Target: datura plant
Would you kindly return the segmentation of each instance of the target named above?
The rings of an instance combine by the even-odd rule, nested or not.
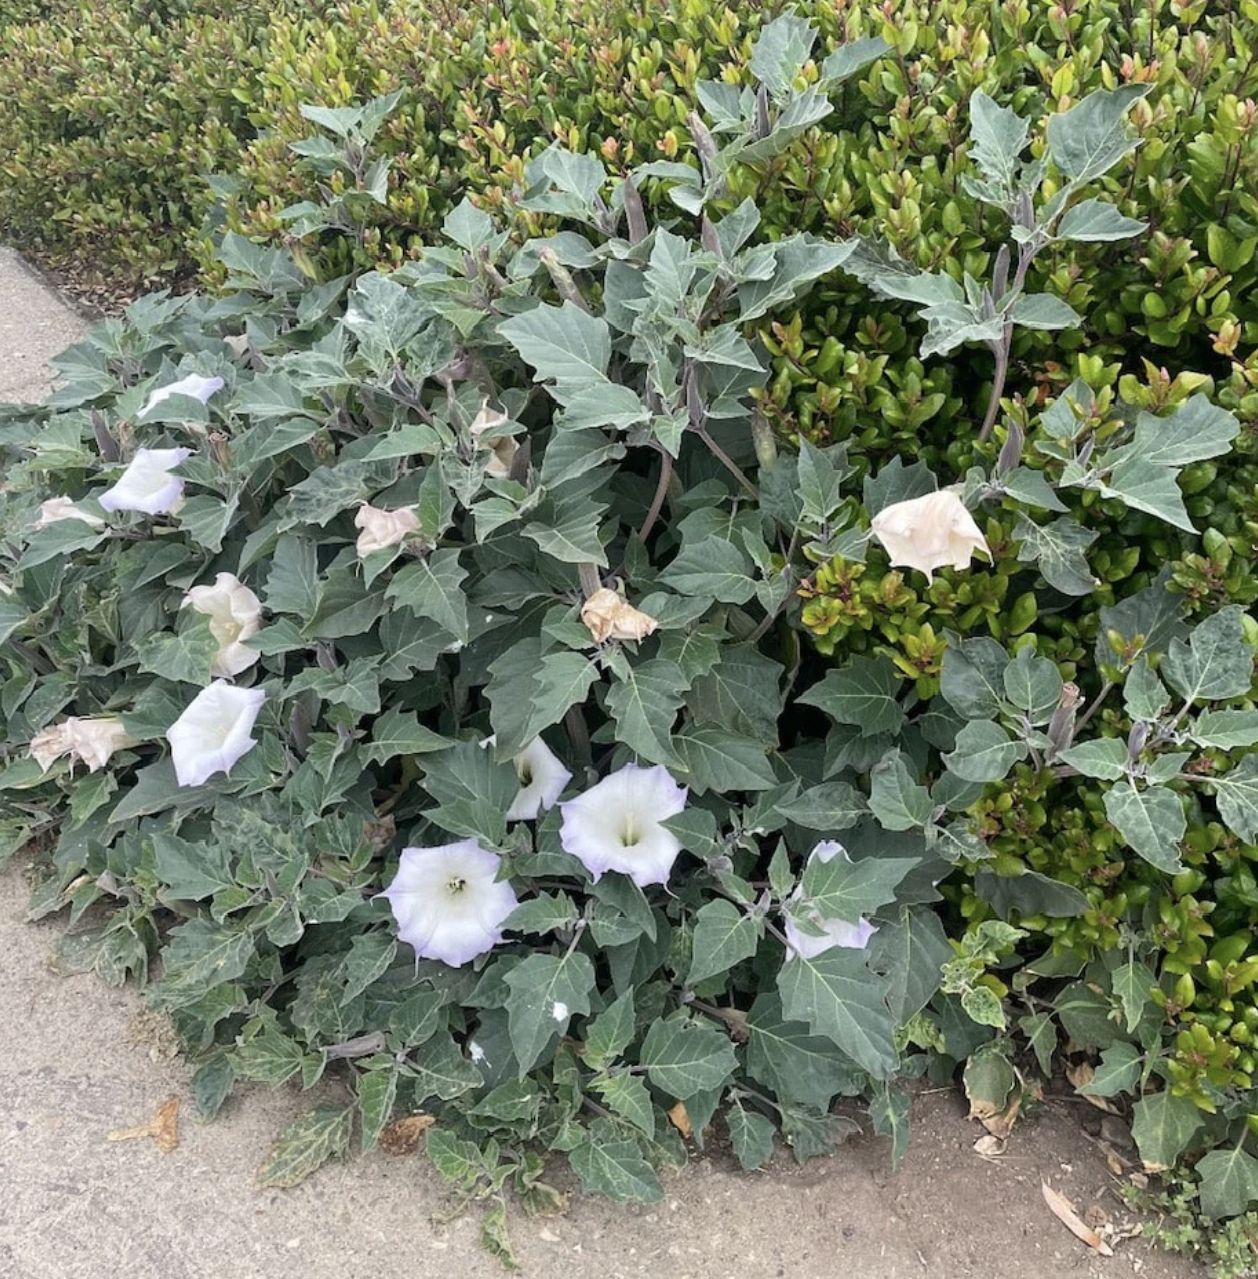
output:
[[[336,1083],[278,1142],[263,1180],[288,1186],[352,1144],[369,1151],[397,1115],[430,1115],[429,1156],[468,1195],[490,1201],[486,1236],[501,1249],[505,1190],[539,1208],[562,1200],[544,1180],[546,1151],[564,1156],[583,1186],[620,1200],[661,1198],[661,1174],[718,1131],[748,1169],[765,1162],[778,1134],[800,1159],[831,1150],[851,1121],[832,1113],[837,1098],[865,1098],[874,1127],[903,1152],[909,1101],[898,1081],[966,1057],[1010,1024],[1019,1000],[997,976],[1043,911],[1067,919],[1089,906],[1083,892],[1000,857],[990,807],[1019,776],[1102,785],[1119,861],[1149,880],[1178,874],[1188,805],[1209,811],[1245,844],[1258,838],[1253,621],[1234,606],[1190,622],[1166,578],[1125,583],[1090,651],[1063,662],[1030,631],[989,626],[981,608],[942,615],[934,673],[887,646],[821,655],[799,624],[822,569],[888,566],[922,593],[1012,577],[1046,614],[1065,614],[1095,580],[1088,556],[1100,522],[1156,518],[1188,537],[1175,477],[1193,460],[1225,454],[1239,424],[1200,393],[1159,414],[1074,385],[1036,415],[1005,423],[987,464],[950,476],[895,458],[851,460],[841,446],[780,445],[755,409],[769,373],[753,325],[865,250],[800,234],[762,240],[753,204],[651,224],[638,191],[659,169],[609,184],[601,160],[553,147],[529,167],[519,207],[560,220],[556,234],[521,241],[466,201],[446,219],[444,240],[396,272],[317,280],[300,254],[224,237],[228,289],[219,298],[148,296],[56,360],[62,381],[45,406],[12,406],[0,421],[0,708],[4,729],[2,853],[30,845],[49,856],[32,914],[69,910],[66,962],[144,982],[188,1048],[199,1110],[213,1116],[237,1081]],[[700,95],[751,115],[762,142],[791,125],[795,76],[810,44],[771,24],[753,66],[766,93]],[[1132,952],[1123,1026],[1153,1026],[1133,1054],[1152,1104],[1181,1104],[1149,1014],[1161,977]],[[1000,915],[950,943],[959,884]],[[1073,147],[1091,145],[1093,115],[1073,111],[1049,126]],[[1078,1013],[1037,996],[1034,1045]],[[1094,955],[1073,950],[1039,979],[1072,978]],[[349,117],[310,113],[344,140]],[[304,150],[331,165],[332,142]]]

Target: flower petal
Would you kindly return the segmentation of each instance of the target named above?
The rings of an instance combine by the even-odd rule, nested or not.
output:
[[[413,947],[418,958],[438,959],[455,968],[487,952],[502,940],[502,926],[519,902],[509,882],[497,879],[502,860],[473,839],[436,847],[403,849],[397,874],[381,895],[388,900],[398,926],[398,937]]]
[[[680,840],[660,822],[684,810],[688,790],[678,785],[663,766],[644,768],[630,763],[607,777],[576,798],[559,806],[563,817],[560,836],[563,848],[581,861],[597,880],[606,871],[617,871],[630,877],[640,887],[655,883],[666,883],[674,861],[681,850]]]
[[[240,688],[221,681],[216,681],[196,696],[166,733],[179,786],[201,785],[211,776],[220,771],[227,773],[257,743],[250,735],[265,698],[264,690]]]

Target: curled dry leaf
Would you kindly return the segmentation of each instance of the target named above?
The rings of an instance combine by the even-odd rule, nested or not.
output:
[[[1009,1137],[1019,1115],[1022,1102],[1022,1094],[1015,1090],[1005,1107],[1001,1111],[976,1116],[991,1135],[1003,1141]]]
[[[1089,1225],[1076,1214],[1073,1204],[1045,1182],[1042,1185],[1042,1195],[1048,1207],[1059,1220],[1078,1238],[1102,1256],[1113,1256],[1113,1250]]]
[[[388,1124],[381,1132],[378,1139],[379,1146],[385,1153],[395,1156],[404,1156],[415,1152],[418,1148],[423,1133],[436,1122],[432,1115],[419,1113],[404,1116]]]
[[[690,1139],[693,1133],[692,1126],[684,1103],[679,1101],[667,1112],[669,1121],[685,1139]]]
[[[165,1100],[149,1123],[131,1128],[111,1131],[107,1135],[108,1141],[124,1141],[152,1137],[161,1152],[168,1154],[176,1150],[179,1144],[178,1123],[179,1097],[172,1095]]]
[[[615,591],[604,587],[594,592],[586,601],[581,610],[581,619],[597,642],[602,643],[608,640],[640,640],[652,634],[657,628],[658,624],[656,619],[629,605],[626,600]]]

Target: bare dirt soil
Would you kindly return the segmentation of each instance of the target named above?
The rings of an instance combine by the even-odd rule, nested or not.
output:
[[[60,923],[24,924],[26,890],[19,858],[0,872],[0,1028],[0,1275],[13,1279],[398,1279],[488,1279],[502,1271],[479,1247],[476,1212],[436,1224],[449,1200],[421,1153],[396,1158],[380,1153],[327,1166],[305,1185],[284,1192],[257,1189],[254,1173],[279,1128],[310,1101],[295,1092],[250,1088],[231,1098],[213,1125],[194,1122],[188,1075],[134,989],[112,990],[92,976],[58,977],[50,963]],[[1075,1240],[1046,1209],[1039,1189],[1044,1178],[1084,1209],[1097,1204],[1114,1222],[1128,1219],[1098,1146],[1083,1131],[1074,1105],[1053,1104],[1017,1127],[1003,1157],[988,1161],[973,1152],[981,1128],[968,1121],[958,1093],[926,1091],[915,1104],[912,1145],[900,1171],[891,1172],[888,1141],[863,1134],[833,1158],[798,1167],[784,1154],[760,1174],[742,1174],[720,1155],[696,1156],[689,1169],[666,1180],[667,1198],[658,1205],[622,1208],[592,1196],[575,1196],[567,1216],[530,1219],[513,1212],[511,1235],[524,1274],[582,1279],[1045,1279],[1141,1276],[1145,1279],[1203,1279],[1204,1270],[1133,1239],[1119,1242],[1116,1257],[1103,1259]],[[147,1123],[172,1093],[181,1099],[178,1149],[164,1154],[152,1139],[110,1141],[108,1133]]]

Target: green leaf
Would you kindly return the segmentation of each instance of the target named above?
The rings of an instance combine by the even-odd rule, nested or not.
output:
[[[185,619],[178,632],[158,632],[144,637],[135,644],[141,671],[151,672],[174,682],[186,682],[202,687],[208,686],[211,681],[210,665],[220,649],[218,641],[210,631],[210,617],[198,614],[193,619]]]
[[[640,1064],[646,1068],[652,1084],[670,1096],[683,1101],[698,1092],[719,1087],[727,1081],[738,1065],[733,1046],[728,1036],[682,1012],[667,1019],[653,1022],[645,1038],[639,1058]]]
[[[1224,455],[1230,450],[1240,430],[1240,424],[1235,415],[1215,405],[1201,392],[1181,404],[1167,417],[1158,417],[1145,411],[1138,415],[1132,449],[1151,463],[1168,467],[1182,467],[1194,462]]]
[[[611,1111],[631,1124],[650,1138],[655,1137],[655,1107],[645,1081],[639,1076],[622,1072],[607,1077],[594,1079],[590,1085]]]
[[[1114,1043],[1102,1053],[1101,1063],[1096,1069],[1091,1081],[1077,1090],[1080,1094],[1086,1096],[1112,1097],[1124,1092],[1135,1092],[1141,1075],[1142,1057],[1139,1049],[1133,1044],[1121,1040]]]
[[[194,918],[172,930],[163,957],[163,972],[160,981],[153,986],[151,996],[155,1006],[167,1009],[186,1007],[204,996],[210,988],[241,976],[255,953],[255,938],[248,929],[236,924],[217,924],[205,918]]]
[[[290,1188],[301,1183],[330,1158],[344,1154],[348,1148],[352,1134],[354,1108],[324,1102],[286,1127],[259,1169],[258,1177],[261,1186],[275,1188]]]
[[[481,838],[491,846],[501,846],[505,839],[506,827],[505,815],[520,787],[514,769],[509,763],[495,763],[492,751],[482,749],[477,743],[463,741],[446,750],[426,756],[424,762],[424,788],[439,806],[425,815],[444,829],[458,836]]]
[[[632,666],[626,659],[612,665],[618,678],[608,691],[606,702],[608,710],[616,721],[617,739],[648,762],[682,770],[686,766],[672,745],[673,724],[683,699],[684,682],[680,669],[673,663],[658,658]]]
[[[691,966],[686,985],[694,986],[710,977],[723,973],[756,953],[760,937],[760,929],[752,918],[742,912],[732,903],[723,899],[715,899],[702,906],[695,915]]]
[[[234,492],[228,500],[205,494],[196,495],[186,499],[178,514],[179,526],[186,531],[194,542],[216,554],[221,551],[224,538],[236,515],[239,499]]]
[[[319,592],[318,566],[316,545],[312,539],[289,533],[279,536],[273,556],[271,571],[265,586],[264,601],[269,612],[294,613],[305,623],[312,617],[318,604]]]
[[[1141,655],[1129,670],[1123,685],[1124,705],[1127,712],[1132,718],[1149,722],[1155,722],[1169,705],[1169,694],[1145,657]]]
[[[1200,1201],[1202,1214],[1211,1220],[1242,1215],[1258,1196],[1258,1160],[1245,1152],[1240,1145],[1228,1150],[1215,1150],[1206,1154],[1196,1165],[1196,1171],[1200,1179]]]
[[[943,755],[943,760],[949,771],[965,781],[980,783],[999,781],[1006,777],[1013,765],[1026,757],[1027,749],[1025,743],[1011,739],[1005,729],[992,720],[972,720],[966,722],[957,734],[955,749]]]
[[[1061,219],[1056,230],[1056,237],[1081,242],[1107,242],[1131,238],[1147,230],[1147,223],[1124,216],[1115,205],[1103,200],[1092,198],[1085,200],[1070,208]]]
[[[1191,1100],[1164,1091],[1138,1100],[1133,1107],[1132,1135],[1146,1169],[1151,1172],[1170,1169],[1201,1128],[1201,1113]]]
[[[1095,655],[1098,665],[1120,665],[1125,668],[1138,661],[1142,655],[1164,652],[1172,637],[1182,633],[1186,612],[1184,598],[1167,590],[1171,575],[1169,566],[1165,566],[1152,585],[1120,601],[1115,605],[1101,609]],[[1111,642],[1111,636],[1118,638],[1121,647],[1116,649]]]
[[[1157,985],[1157,979],[1147,965],[1138,961],[1132,961],[1115,968],[1112,977],[1112,990],[1122,1004],[1127,1032],[1134,1033],[1151,1001],[1151,992]]]
[[[1121,499],[1129,507],[1146,512],[1190,533],[1195,532],[1195,528],[1184,504],[1182,493],[1171,468],[1154,463],[1134,444],[1113,456],[1113,468],[1099,489],[1104,497]]]
[[[1228,750],[1258,744],[1258,711],[1230,710],[1206,710],[1198,715],[1189,728],[1192,738],[1198,745]]]
[[[991,906],[1001,918],[1007,920],[1014,911],[1024,916],[1045,915],[1055,918],[1078,918],[1092,908],[1091,902],[1079,889],[1028,869],[1014,876],[998,875],[988,870],[980,870],[974,876],[974,889],[977,895]]]
[[[606,567],[608,563],[603,545],[599,537],[600,520],[607,509],[604,505],[586,497],[546,503],[539,513],[539,519],[524,526],[523,533],[547,555],[563,563],[578,564],[587,562]]]
[[[401,711],[395,705],[391,705],[372,723],[370,743],[363,750],[363,759],[369,763],[381,764],[396,757],[426,754],[450,748],[452,742],[420,724],[418,713]]]
[[[393,1066],[383,1069],[366,1071],[358,1077],[356,1089],[361,1121],[360,1126],[360,1151],[366,1154],[375,1147],[380,1133],[391,1117],[398,1089],[399,1073]]]
[[[389,1015],[388,1027],[390,1035],[396,1037],[401,1048],[409,1050],[426,1043],[444,1023],[446,1018],[447,997],[443,991],[419,990],[395,1007]]]
[[[895,457],[875,475],[867,475],[863,481],[862,502],[867,513],[871,518],[888,506],[935,492],[938,487],[935,477],[925,463],[919,461],[905,467],[901,458]],[[946,277],[951,288],[960,290],[950,278]]]
[[[1102,175],[1138,145],[1138,140],[1129,133],[1125,118],[1130,106],[1149,92],[1152,86],[1145,84],[1129,84],[1112,91],[1094,91],[1070,110],[1049,115],[1046,133],[1049,154],[1059,170],[1077,185]]]
[[[801,434],[798,467],[798,476],[803,518],[816,524],[823,524],[829,521],[843,501],[841,489],[842,481],[851,471],[843,450],[824,452],[811,444]]]
[[[1027,145],[1029,134],[1029,122],[1011,109],[999,105],[982,90],[976,90],[970,98],[970,125],[969,158],[978,166],[984,177],[999,193],[1003,201],[1009,200],[1017,189],[1017,176],[1021,156]]]
[[[902,907],[890,921],[880,923],[870,945],[870,967],[885,978],[887,985],[887,1001],[897,1024],[904,1024],[922,1010],[940,987],[943,964],[955,956],[939,919],[932,909]]]
[[[841,45],[832,51],[822,63],[821,73],[822,79],[835,85],[847,79],[889,51],[891,47],[880,37],[863,37]]]
[[[869,1103],[869,1112],[875,1134],[892,1140],[892,1170],[898,1169],[909,1145],[909,1120],[911,1101],[909,1094],[880,1081],[875,1087]]]
[[[929,823],[935,807],[928,790],[913,779],[901,750],[891,750],[871,770],[871,791],[869,807],[876,819],[888,830],[900,831],[923,827]]]
[[[843,668],[830,670],[822,682],[811,687],[797,699],[800,704],[820,707],[836,722],[858,726],[863,737],[880,733],[898,733],[905,721],[904,712],[896,699],[902,685],[899,673],[890,659],[882,656],[874,658],[858,656]]]
[[[582,654],[571,652],[547,653],[534,674],[536,689],[531,698],[532,710],[524,735],[529,740],[536,738],[543,730],[560,721],[572,706],[584,703],[592,686],[599,680],[600,673],[596,664]]]
[[[1245,757],[1238,766],[1228,773],[1213,779],[1217,806],[1226,825],[1244,844],[1258,842],[1258,755],[1250,754]]]
[[[1058,1044],[1057,1032],[1051,1014],[1047,1012],[1026,1015],[1019,1019],[1018,1025],[1025,1036],[1029,1047],[1034,1054],[1042,1074],[1047,1078],[1051,1078],[1053,1067],[1053,1060]]]
[[[708,597],[719,602],[735,604],[745,604],[755,592],[755,583],[749,575],[749,565],[745,554],[731,542],[717,536],[709,536],[698,542],[685,544],[659,580],[683,595]]]
[[[409,1067],[413,1103],[420,1106],[433,1095],[445,1100],[450,1100],[482,1085],[484,1081],[480,1072],[462,1055],[447,1032],[432,1035],[411,1055]]]
[[[825,919],[854,923],[895,899],[895,890],[910,870],[920,862],[918,858],[867,857],[854,862],[841,849],[827,860],[817,857],[810,858],[802,874],[803,899]]]
[[[999,480],[1006,494],[1016,500],[1037,508],[1057,512],[1065,512],[1068,508],[1061,502],[1043,472],[1024,466],[1019,466]]]
[[[565,893],[543,893],[520,903],[502,925],[505,930],[534,934],[542,934],[571,927],[579,915],[571,897]]]
[[[783,1018],[781,999],[769,991],[757,996],[746,1018],[748,1071],[752,1078],[771,1089],[780,1100],[810,1106],[822,1111],[827,1110],[836,1094],[850,1092],[857,1088],[857,1073],[830,1041],[812,1034],[805,1024]]]
[[[1027,646],[1020,649],[1004,670],[1003,679],[1006,695],[1013,706],[1026,713],[1032,724],[1047,723],[1058,707],[1064,683],[1054,662],[1037,654],[1033,646]]]
[[[634,992],[632,986],[589,1023],[586,1031],[584,1058],[588,1065],[595,1070],[601,1070],[622,1054],[632,1041],[636,1032]]]
[[[590,1012],[589,996],[595,981],[593,964],[587,956],[578,951],[561,956],[539,953],[529,955],[506,974],[505,981],[511,992],[507,1000],[508,1026],[512,1047],[522,1073],[530,1072],[552,1040],[566,1032],[572,1016]]]
[[[1254,678],[1254,658],[1245,636],[1240,606],[1231,605],[1213,614],[1197,625],[1191,633],[1187,644],[1178,639],[1173,639],[1162,663],[1162,673],[1170,687],[1190,702],[1200,699],[1216,700],[1245,695],[1249,690]]]
[[[498,331],[535,371],[535,381],[551,380],[579,384],[607,382],[606,371],[611,352],[610,331],[605,320],[588,313],[570,301],[559,307],[544,304],[500,323]]]
[[[777,811],[781,816],[812,831],[831,832],[849,828],[857,824],[869,811],[863,796],[850,783],[835,781],[812,787],[788,802],[777,804]]]
[[[775,1131],[774,1124],[765,1115],[745,1110],[741,1104],[736,1102],[725,1112],[732,1148],[742,1167],[749,1172],[761,1167],[772,1156]]]
[[[27,611],[16,599],[0,594],[0,644],[4,643],[11,635],[28,621],[30,616]]]
[[[989,1114],[1000,1113],[1006,1106],[1017,1080],[1013,1066],[999,1047],[1000,1041],[995,1041],[993,1045],[982,1047],[969,1057],[963,1072],[963,1085],[973,1113],[976,1109]]]
[[[468,574],[459,563],[460,548],[443,548],[435,551],[428,557],[411,563],[394,576],[386,591],[386,598],[397,600],[411,610],[418,618],[429,618],[465,644],[469,637],[469,628],[466,597],[461,587]]]
[[[568,1160],[586,1190],[600,1192],[615,1202],[657,1202],[663,1198],[663,1189],[653,1168],[642,1156],[640,1148],[636,1141],[621,1139],[612,1124],[599,1121],[591,1126],[587,1140],[570,1152]]]
[[[1004,673],[1009,661],[1006,651],[999,643],[986,637],[965,638],[951,637],[944,653],[941,680],[941,694],[956,712],[968,720],[990,720],[1002,712],[1005,696]]]
[[[816,31],[804,18],[788,13],[775,18],[764,27],[753,45],[750,66],[752,74],[776,97],[784,96],[791,88],[792,83],[809,57],[816,39]]]
[[[378,931],[358,935],[352,939],[344,964],[345,983],[341,1002],[346,1002],[365,990],[389,969],[396,955],[398,946],[396,939],[389,932]]]
[[[241,1077],[277,1086],[292,1078],[301,1070],[306,1055],[301,1045],[287,1036],[274,1031],[266,1031],[240,1043],[235,1050],[236,1067]]]
[[[715,724],[733,733],[745,735],[767,743],[777,743],[777,726],[782,707],[781,681],[783,667],[750,645],[723,647],[720,662],[710,673],[695,680],[688,702],[698,722]]]
[[[893,1040],[895,1024],[885,999],[881,983],[872,979],[863,952],[834,947],[811,959],[795,956],[784,963],[778,975],[778,986],[782,999],[783,1013],[789,1020],[805,1022],[814,1033],[826,1037],[875,1078],[889,1078],[900,1064]]]
[[[1059,758],[1085,776],[1105,780],[1115,781],[1127,775],[1130,761],[1129,751],[1126,743],[1118,738],[1098,738],[1072,747],[1060,753]]]
[[[156,832],[151,836],[157,876],[165,884],[168,897],[195,901],[203,899],[234,885],[229,851],[216,841],[204,840],[195,843],[166,832]]]
[[[1062,517],[1045,525],[1037,525],[1022,512],[1018,512],[1013,537],[1022,543],[1018,553],[1018,561],[1025,563],[1038,563],[1040,571],[1050,586],[1068,595],[1090,594],[1097,584],[1083,552],[1099,537],[1096,531],[1084,529],[1070,517]]]
[[[840,243],[818,239],[805,233],[780,239],[773,246],[775,270],[761,279],[743,280],[738,287],[739,319],[742,324],[760,318],[780,305],[792,301],[811,283],[846,263],[856,249],[855,239]]]
[[[1138,790],[1132,782],[1125,782],[1114,787],[1106,793],[1104,800],[1106,814],[1128,845],[1149,863],[1168,874],[1178,874],[1183,868],[1178,845],[1186,832],[1186,819],[1181,797],[1161,785]]]
[[[425,1132],[425,1152],[430,1162],[442,1177],[454,1184],[470,1189],[480,1177],[485,1167],[479,1148],[475,1143],[461,1139],[447,1129],[433,1126]]]
[[[771,788],[777,784],[777,779],[767,759],[764,745],[748,737],[737,736],[718,728],[688,727],[672,739],[673,745],[689,775],[688,779],[695,794],[715,791],[724,794],[733,791],[757,791]]]
[[[1015,301],[1010,314],[1013,321],[1023,327],[1038,330],[1059,330],[1080,327],[1084,318],[1065,302],[1053,295],[1045,293],[1021,294]]]

